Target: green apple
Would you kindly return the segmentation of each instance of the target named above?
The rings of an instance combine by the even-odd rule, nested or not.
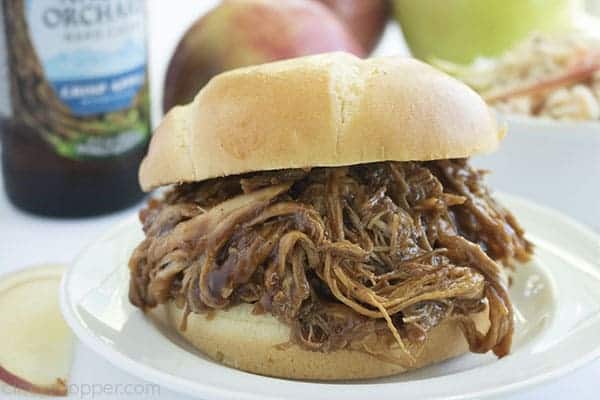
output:
[[[426,60],[437,58],[460,63],[468,63],[478,56],[495,56],[510,48],[517,42],[534,31],[545,32],[566,30],[574,26],[575,16],[582,5],[580,0],[394,0],[394,14],[401,26],[408,45],[414,56]]]

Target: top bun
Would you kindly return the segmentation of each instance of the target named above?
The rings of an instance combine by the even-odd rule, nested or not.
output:
[[[201,181],[206,179],[255,171],[322,166],[339,166],[384,161],[400,161],[460,158],[494,150],[503,136],[490,109],[478,95],[464,84],[414,59],[402,57],[371,58],[364,60],[345,53],[329,53],[237,69],[216,76],[202,89],[191,103],[171,109],[155,132],[146,157],[141,164],[139,176],[142,188],[147,191],[166,184]]]

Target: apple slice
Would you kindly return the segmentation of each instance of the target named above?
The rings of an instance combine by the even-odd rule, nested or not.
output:
[[[29,269],[0,278],[0,380],[14,387],[33,393],[60,396],[67,396],[67,378],[71,365],[73,345],[73,337],[60,312],[58,299],[60,280],[65,268],[58,265],[49,265]]]

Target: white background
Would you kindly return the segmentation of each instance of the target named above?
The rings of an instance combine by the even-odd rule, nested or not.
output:
[[[105,217],[82,220],[63,221],[29,216],[19,212],[9,205],[4,192],[0,189],[0,274],[35,264],[53,262],[67,263],[74,258],[79,250],[112,225],[137,210],[139,206]],[[159,121],[162,83],[166,65],[176,42],[183,32],[196,17],[214,4],[216,0],[148,0],[150,12],[149,16],[151,69],[154,122]],[[588,400],[599,398],[597,386],[600,379],[600,359],[574,373],[556,381],[547,383],[542,386],[510,396],[510,400],[541,399],[563,399],[570,398]],[[113,367],[100,357],[78,344],[70,382],[81,386],[87,384],[143,384],[145,383]],[[401,54],[406,52],[398,28],[392,25],[388,31],[377,53],[382,54]],[[158,399],[186,399],[162,388]],[[148,396],[123,395],[118,397],[96,394],[95,398],[144,399]],[[19,396],[5,394],[0,389],[0,398],[15,399]],[[75,394],[72,398],[92,398]],[[466,382],[457,382],[457,384],[469,384]],[[400,391],[397,398],[403,398]]]

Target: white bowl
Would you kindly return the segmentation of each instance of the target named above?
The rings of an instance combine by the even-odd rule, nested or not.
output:
[[[508,126],[508,133],[499,150],[493,154],[475,157],[473,161],[477,167],[488,169],[492,172],[487,178],[491,188],[520,195],[531,199],[538,203],[545,204],[557,209],[600,231],[600,122],[570,122],[520,116],[507,116],[500,115],[499,120]]]

